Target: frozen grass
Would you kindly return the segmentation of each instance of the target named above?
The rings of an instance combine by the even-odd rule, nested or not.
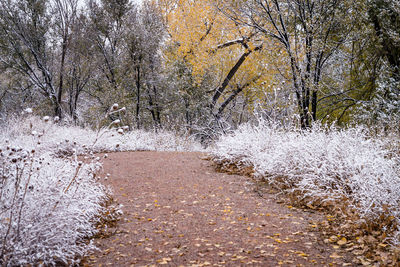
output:
[[[96,233],[96,223],[100,221],[104,208],[103,204],[108,200],[110,192],[99,183],[96,174],[101,167],[99,159],[94,156],[93,152],[139,150],[153,150],[178,151],[201,150],[201,146],[187,138],[180,138],[168,132],[152,133],[137,131],[125,133],[114,123],[110,129],[103,129],[98,132],[77,127],[61,126],[54,124],[50,118],[42,119],[28,115],[28,116],[9,121],[0,127],[0,266],[16,266],[32,264],[55,265],[63,264],[72,265],[79,262],[81,257],[94,247],[86,239]],[[85,155],[89,163],[79,162],[78,155]]]
[[[213,148],[213,156],[215,161],[222,165],[234,164],[254,167],[255,176],[268,182],[291,196],[295,196],[296,201],[310,204],[334,207],[336,206],[345,207],[347,211],[355,211],[363,221],[378,222],[385,218],[390,218],[392,227],[391,236],[393,243],[399,243],[400,207],[400,157],[387,149],[388,145],[383,139],[369,138],[361,128],[344,130],[326,129],[316,126],[313,130],[301,132],[289,129],[285,129],[260,121],[258,126],[244,125],[232,134],[222,137]],[[384,232],[390,229],[380,229]]]
[[[84,238],[90,236],[95,233],[94,223],[102,208],[101,204],[107,199],[105,188],[95,182],[94,175],[96,168],[95,164],[77,165],[80,163],[46,157],[36,157],[34,153],[15,148],[5,149],[1,161],[2,168],[1,191],[1,225],[0,232],[2,248],[0,261],[6,266],[17,266],[41,262],[46,265],[51,265],[57,263],[72,264],[77,256],[83,255],[87,250],[93,247],[89,244],[83,243]]]
[[[25,147],[32,147],[36,145],[32,133],[33,132],[40,137],[40,148],[54,153],[70,155],[76,150],[78,154],[89,151],[93,152],[134,151],[138,150],[175,151],[203,151],[202,147],[190,137],[180,137],[173,133],[165,131],[159,131],[158,133],[139,130],[128,131],[121,134],[117,132],[123,129],[117,125],[97,131],[71,126],[60,126],[55,124],[51,121],[46,122],[38,117],[30,116],[9,121],[2,128],[4,133],[2,134],[3,138],[7,136],[9,140],[18,139],[18,145]]]
[[[95,223],[102,210],[102,205],[107,199],[107,190],[95,181],[95,174],[101,166],[94,162],[86,164],[74,160],[54,158],[49,152],[39,152],[32,148],[28,150],[2,141],[0,159],[0,253],[0,263],[4,266],[18,266],[41,262],[45,265],[54,265],[59,262],[69,265],[79,261],[79,257],[93,247],[83,242],[85,237],[89,237],[96,232]],[[12,142],[18,142],[17,138]]]

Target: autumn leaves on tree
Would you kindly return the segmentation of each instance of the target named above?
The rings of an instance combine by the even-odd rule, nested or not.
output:
[[[198,83],[204,79],[207,72],[213,72],[214,83],[209,91],[210,107],[218,120],[232,101],[243,91],[248,110],[261,104],[265,108],[272,103],[266,100],[277,88],[286,92],[280,94],[280,102],[277,108],[287,111],[283,114],[299,114],[301,128],[309,128],[313,121],[324,119],[333,114],[335,118],[342,118],[348,110],[359,102],[365,95],[355,92],[366,91],[365,87],[352,81],[354,72],[361,71],[355,68],[354,62],[357,58],[355,47],[360,43],[360,15],[365,14],[368,7],[363,1],[244,1],[207,0],[209,1],[159,1],[159,5],[163,10],[168,29],[170,45],[175,47],[174,52],[167,56],[183,59],[192,69]],[[296,106],[295,110],[287,110],[291,106]]]
[[[93,126],[108,124],[102,118],[109,106],[116,102],[126,107],[129,128],[182,128],[192,130],[207,126],[209,122],[226,122],[235,128],[242,123],[251,120],[256,110],[280,122],[295,121],[301,128],[308,128],[315,121],[346,123],[359,120],[358,113],[371,114],[370,110],[387,113],[399,98],[397,86],[385,84],[388,79],[399,80],[398,69],[399,48],[398,43],[399,6],[397,2],[386,0],[363,1],[359,0],[331,0],[327,1],[295,0],[286,1],[272,0],[146,0],[139,6],[128,0],[120,1],[111,0],[91,1],[79,6],[77,0],[43,0],[27,1],[1,0],[0,39],[0,64],[2,81],[0,91],[2,114],[17,110],[19,106],[29,105],[42,114],[53,113],[60,117],[70,117],[76,123],[88,123]],[[378,95],[382,105],[370,105]]]

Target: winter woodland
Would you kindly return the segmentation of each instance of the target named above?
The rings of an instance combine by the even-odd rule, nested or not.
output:
[[[98,231],[96,226],[103,218],[113,191],[103,186],[99,174],[101,167],[99,153],[141,150],[180,151],[207,151],[220,169],[251,168],[253,179],[267,184],[292,200],[293,205],[328,211],[348,225],[341,230],[357,239],[375,234],[377,248],[394,253],[400,243],[400,2],[396,0],[286,0],[145,0],[141,3],[128,0],[0,0],[0,262],[1,266],[76,264],[94,247],[89,239]],[[115,213],[121,212],[118,207],[113,207]]]

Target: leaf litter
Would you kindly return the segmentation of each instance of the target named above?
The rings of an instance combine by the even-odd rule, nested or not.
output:
[[[111,230],[114,235],[92,240],[100,249],[88,257],[83,265],[88,266],[108,266],[112,265],[125,266],[149,266],[166,265],[183,266],[264,265],[274,266],[279,265],[343,265],[352,262],[357,256],[345,249],[349,242],[344,236],[327,243],[319,234],[319,221],[325,218],[318,213],[305,212],[301,209],[284,203],[277,203],[275,195],[269,194],[260,197],[254,190],[242,190],[248,181],[247,177],[213,172],[213,167],[209,162],[199,159],[204,155],[199,153],[133,152],[111,154],[104,161],[104,170],[110,173],[114,178],[104,182],[115,188],[125,188],[114,193],[115,202],[123,204],[124,212],[118,224]],[[116,163],[121,163],[119,168],[115,168]],[[341,247],[336,250],[332,245]],[[178,173],[180,178],[176,179]]]

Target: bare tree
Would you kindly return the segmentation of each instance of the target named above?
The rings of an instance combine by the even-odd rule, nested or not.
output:
[[[50,100],[54,108],[56,115],[59,115],[61,100],[57,98],[58,96],[57,90],[54,84],[54,76],[51,67],[51,54],[47,47],[50,24],[47,8],[47,1],[42,0],[32,1],[21,1],[3,0],[0,2],[1,8],[1,16],[0,28],[3,38],[5,38],[7,48],[6,53],[2,53],[0,60],[4,65],[17,71],[28,78],[41,92],[46,97]]]
[[[78,102],[83,92],[87,91],[90,80],[92,78],[95,65],[95,60],[93,60],[94,54],[94,45],[88,37],[87,39],[89,29],[86,26],[88,22],[87,18],[81,13],[74,21],[72,27],[72,31],[69,42],[69,52],[66,57],[67,63],[65,72],[66,78],[66,92],[68,96],[68,110],[70,115],[76,124],[78,121]]]
[[[315,0],[253,0],[249,1],[242,1],[226,2],[221,8],[225,14],[236,22],[254,28],[270,40],[274,40],[284,48],[287,61],[290,66],[292,86],[297,99],[297,103],[302,129],[311,126],[311,121],[317,119],[318,94],[320,89],[320,83],[324,75],[324,69],[329,61],[347,41],[352,28],[350,21],[356,15],[348,1],[338,0],[319,1]]]
[[[134,15],[130,1],[126,0],[121,1],[111,0],[103,0],[101,1],[88,1],[87,5],[88,13],[87,38],[92,42],[93,60],[96,67],[93,71],[92,78],[90,82],[90,89],[88,92],[102,112],[106,111],[112,104],[117,102],[121,104],[125,103],[128,97],[126,87],[127,83],[125,82],[131,75],[131,69],[126,67],[124,63],[125,57],[124,39],[128,30],[127,20],[132,15]]]
[[[162,127],[161,120],[161,110],[162,112],[161,102],[163,97],[161,89],[163,85],[164,79],[162,72],[161,46],[165,35],[165,29],[163,24],[161,15],[155,5],[150,2],[145,2],[141,10],[140,23],[143,35],[142,40],[144,41],[139,49],[141,50],[144,56],[144,64],[147,96],[148,104],[147,108],[151,114],[153,120],[154,126],[156,130]]]
[[[76,17],[77,7],[77,0],[55,0],[51,2],[47,0],[22,1],[6,0],[1,0],[0,3],[1,10],[0,29],[4,45],[0,56],[0,60],[5,67],[13,69],[27,79],[34,85],[34,89],[38,89],[42,95],[50,101],[55,115],[61,118],[63,114],[62,105],[65,81],[64,82],[66,59],[68,52],[72,26]]]
[[[59,54],[60,52],[59,58],[58,85],[55,85],[58,87],[56,99],[57,99],[56,111],[55,112],[57,116],[61,117],[62,113],[61,108],[61,104],[64,88],[65,80],[64,82],[67,55],[70,47],[71,37],[74,24],[77,17],[77,8],[78,0],[53,0],[52,11],[54,14],[54,31],[56,35],[55,39],[59,39],[60,41]],[[76,94],[76,99],[78,96]]]

